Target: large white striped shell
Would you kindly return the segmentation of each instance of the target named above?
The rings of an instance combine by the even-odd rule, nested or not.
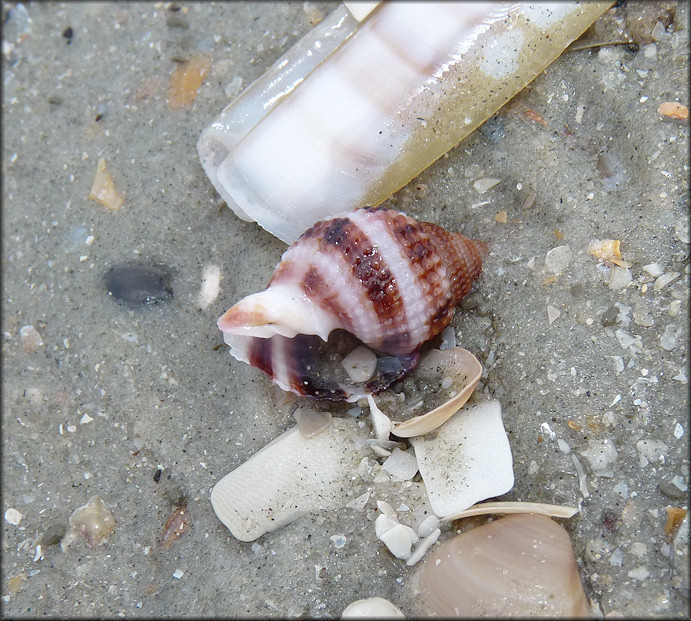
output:
[[[292,242],[314,222],[357,207],[379,204],[469,134],[532,80],[613,3],[607,2],[512,3],[482,2],[383,2],[360,25],[343,5],[311,31],[219,115],[200,137],[198,147],[201,163],[215,188],[240,217],[255,221],[282,240]]]
[[[233,306],[219,319],[218,324],[235,357],[263,370],[282,388],[298,394],[333,401],[352,401],[384,389],[411,371],[417,364],[421,344],[438,334],[451,320],[455,306],[469,290],[481,271],[486,244],[429,223],[419,222],[395,210],[364,208],[316,224],[285,252],[266,290],[246,297]],[[344,355],[360,342],[379,352],[374,377],[360,384],[336,376],[329,364],[340,346]]]

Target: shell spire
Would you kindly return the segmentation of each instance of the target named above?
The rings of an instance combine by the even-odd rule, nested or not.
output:
[[[438,334],[451,320],[455,307],[469,291],[481,272],[483,256],[488,252],[486,244],[428,222],[418,222],[402,213],[389,209],[367,207],[317,222],[286,250],[266,289],[240,300],[219,319],[218,324],[235,357],[263,370],[285,390],[322,399],[354,401],[367,394],[378,392],[407,374],[416,366],[420,345]],[[378,352],[376,370],[372,379],[359,386],[337,376],[338,364],[329,369],[327,361],[357,344],[363,344]]]

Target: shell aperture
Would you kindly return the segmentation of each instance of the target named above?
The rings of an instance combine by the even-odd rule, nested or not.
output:
[[[363,396],[381,391],[413,370],[417,364],[420,346],[443,330],[452,319],[454,309],[480,274],[487,246],[460,233],[452,233],[435,224],[417,221],[395,210],[369,207],[338,215],[315,224],[287,249],[265,290],[245,297],[228,310],[217,322],[234,357],[264,371],[282,388],[298,395],[333,401],[355,401]],[[373,377],[363,382],[354,382],[345,375],[339,361],[361,343],[378,353]]]

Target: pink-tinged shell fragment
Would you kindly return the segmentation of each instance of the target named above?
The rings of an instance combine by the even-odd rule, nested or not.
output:
[[[451,388],[449,399],[441,405],[423,415],[417,416],[404,422],[394,424],[391,431],[396,436],[409,438],[415,436],[423,435],[437,429],[456,413],[468,400],[477,386],[482,373],[482,366],[473,354],[462,348],[454,348],[445,350],[432,350],[422,359],[417,371],[417,375],[438,376],[442,390],[448,380]]]
[[[407,375],[417,364],[420,346],[443,330],[451,321],[455,307],[470,290],[481,271],[487,244],[446,230],[432,223],[418,222],[402,213],[388,209],[363,208],[317,223],[303,234],[284,254],[266,290],[241,299],[217,321],[235,357],[264,371],[282,388],[299,395],[334,401],[352,401],[380,391]],[[340,361],[358,345],[365,345],[376,354],[374,376],[358,384],[347,374]]]
[[[434,548],[427,556],[417,576],[420,595],[426,614],[443,617],[531,617],[535,616],[588,617],[590,613],[567,531],[553,520],[542,515],[522,514],[509,516],[470,530]]]

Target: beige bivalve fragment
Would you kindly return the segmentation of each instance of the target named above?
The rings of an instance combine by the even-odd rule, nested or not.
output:
[[[509,516],[470,530],[438,546],[428,555],[417,576],[417,587],[426,613],[432,616],[449,617],[531,617],[536,616],[585,617],[590,616],[588,604],[580,579],[569,536],[564,528],[548,517],[531,514]]]
[[[462,511],[477,502],[506,493],[513,487],[514,480],[512,456],[507,436],[502,422],[501,407],[498,401],[487,401],[465,407],[438,429],[435,435],[414,437],[410,440],[415,450],[420,473],[425,484],[431,505],[436,515],[442,518]]]
[[[317,434],[301,433],[299,426],[289,429],[219,481],[212,490],[211,503],[216,514],[236,538],[242,541],[252,541],[264,534],[279,528],[310,512],[340,507],[359,494],[357,471],[361,460],[371,453],[364,443],[365,437],[356,420],[336,418]]]
[[[441,405],[423,415],[418,416],[404,422],[393,422],[391,433],[399,437],[408,438],[428,433],[438,428],[456,413],[468,400],[475,389],[481,376],[482,370],[481,364],[473,354],[465,349],[456,347],[451,349],[441,350],[430,350],[421,361],[416,372],[416,376],[439,386],[447,391],[448,399]]]

